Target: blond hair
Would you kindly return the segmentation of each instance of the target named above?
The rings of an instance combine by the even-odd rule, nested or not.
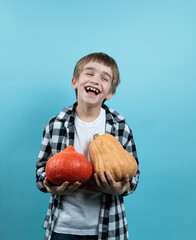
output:
[[[90,62],[95,62],[103,64],[108,67],[110,67],[113,73],[112,83],[110,92],[115,93],[117,87],[120,82],[120,76],[117,64],[113,58],[106,54],[101,52],[99,53],[92,53],[85,56],[78,61],[74,69],[73,76],[77,82],[79,76],[83,69],[86,64]]]

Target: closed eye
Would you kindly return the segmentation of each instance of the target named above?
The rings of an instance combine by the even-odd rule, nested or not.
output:
[[[103,80],[108,82],[110,80],[106,78],[102,78]]]
[[[93,73],[88,73],[87,71],[86,75],[89,76],[93,76]]]

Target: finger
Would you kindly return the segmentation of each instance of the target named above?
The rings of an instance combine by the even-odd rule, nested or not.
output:
[[[67,181],[63,182],[60,186],[60,188],[65,189],[68,185],[69,183],[70,182]]]
[[[95,172],[94,176],[95,182],[97,186],[98,189],[101,189],[101,184],[99,180],[98,176]]]
[[[43,184],[46,189],[48,193],[52,193],[51,189],[50,191],[51,185],[47,178],[45,178],[43,182]]]
[[[64,189],[63,193],[66,193],[64,194],[69,193],[70,193],[74,191],[79,187],[81,186],[81,183],[77,181],[78,182],[73,182],[75,183],[71,184]]]
[[[109,185],[114,185],[115,183],[116,182],[108,169],[106,169],[105,174],[107,181],[111,184]]]
[[[100,183],[98,177],[98,176],[95,172],[94,177],[95,181],[98,187],[99,185],[100,187]]]
[[[75,189],[79,187],[80,185],[81,187],[81,183],[77,181],[72,184],[68,186],[70,187],[68,188],[73,189],[71,188]]]
[[[59,186],[53,185],[46,177],[44,180],[44,185],[48,192],[54,194],[59,194],[66,188],[69,183],[69,182],[66,181]]]
[[[78,182],[73,183],[70,187],[71,191],[75,191],[77,189],[81,186],[81,183],[77,181]]]
[[[47,178],[46,176],[43,182],[44,186],[47,187],[51,187],[52,186],[50,182]]]
[[[69,183],[70,182],[66,181],[59,186],[53,186],[54,191],[60,194],[63,192],[64,192],[64,191],[67,187]]]
[[[109,186],[108,182],[104,173],[102,173],[104,172],[100,170],[98,174],[98,177],[101,184],[103,186],[106,188],[110,187]]]
[[[45,177],[43,182],[45,186],[46,184],[47,186],[48,181],[47,177]]]
[[[128,173],[126,176],[125,174],[124,181],[129,181],[130,179]]]
[[[121,181],[122,186],[125,186],[129,181],[129,175],[125,175],[125,176],[122,182]]]

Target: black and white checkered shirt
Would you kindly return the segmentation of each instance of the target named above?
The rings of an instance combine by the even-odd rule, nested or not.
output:
[[[45,168],[47,160],[53,155],[63,150],[68,146],[74,144],[74,127],[75,109],[77,102],[73,106],[65,108],[56,116],[49,120],[44,129],[42,142],[36,165],[36,185],[41,191],[46,192],[46,189],[44,188],[42,183],[45,177]],[[98,228],[98,239],[101,240],[105,239],[112,240],[128,240],[128,230],[123,198],[123,197],[131,193],[136,189],[139,179],[139,163],[138,166],[138,170],[135,176],[130,180],[131,185],[130,189],[120,196],[115,196],[107,194],[103,194]],[[131,153],[138,162],[136,150],[131,130],[126,123],[124,118],[115,111],[105,105],[101,106],[106,110],[106,133],[109,133],[115,136],[121,143],[126,150]],[[60,196],[55,195],[51,195],[47,213],[43,226],[46,231],[44,240],[50,240],[54,226],[54,224],[58,216],[60,201]]]

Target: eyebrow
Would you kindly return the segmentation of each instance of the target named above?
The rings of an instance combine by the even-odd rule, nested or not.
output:
[[[83,71],[88,70],[97,70],[93,67],[87,67],[83,69]],[[104,71],[103,72],[104,74],[110,77],[111,80],[112,78],[112,76],[108,73]]]

